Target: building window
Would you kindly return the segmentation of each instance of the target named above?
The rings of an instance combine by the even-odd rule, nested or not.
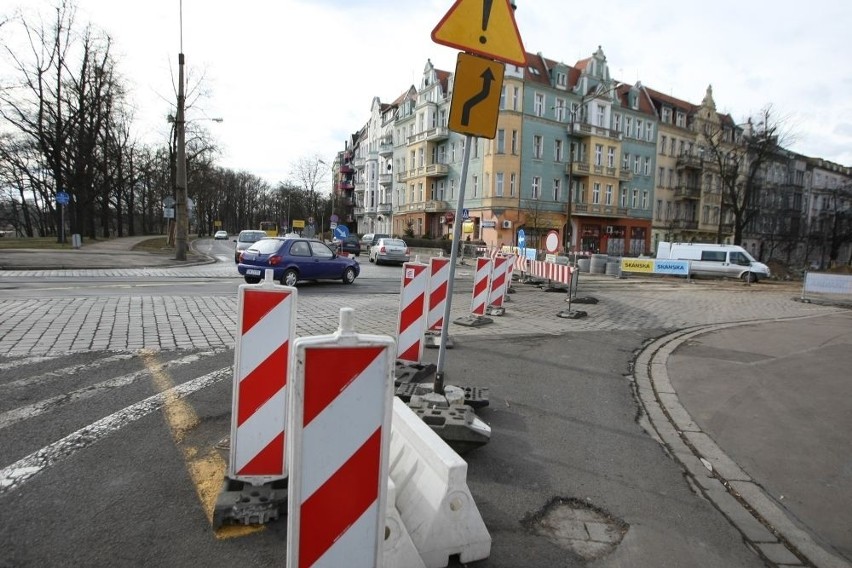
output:
[[[625,153],[623,154],[622,163],[622,169],[627,170],[629,170],[630,166],[630,155],[629,153]]]
[[[640,172],[640,157],[635,155],[634,160],[634,166],[633,168],[634,174],[638,175]]]
[[[515,196],[516,180],[516,175],[514,172],[510,174],[510,194],[509,192],[510,197],[511,197]]]
[[[661,166],[658,169],[658,181],[657,183],[658,187],[663,187],[665,172],[665,168]]]
[[[544,94],[539,93],[535,93],[534,100],[534,114],[539,117],[544,116],[545,102],[545,98]]]
[[[535,135],[533,139],[533,159],[541,159],[543,150],[542,146],[544,141],[540,135]]]
[[[632,137],[633,135],[632,129],[633,125],[631,117],[624,117],[624,137]]]
[[[454,199],[455,189],[455,180],[454,178],[450,180],[449,195],[448,197],[450,201]]]
[[[478,182],[478,178],[477,174],[472,176],[473,196],[474,198],[479,197],[478,192],[479,186]]]
[[[567,110],[566,103],[565,99],[557,98],[555,106],[555,117],[558,122],[562,122],[565,121],[567,114]]]
[[[632,191],[632,193],[631,208],[635,209],[638,207],[639,191],[636,187]]]
[[[669,124],[671,123],[672,109],[665,106],[662,110],[662,122]]]
[[[532,181],[532,199],[537,200],[540,198],[541,182],[541,178],[538,176],[533,176]]]
[[[608,184],[606,185],[605,196],[605,205],[610,206],[612,205],[613,195],[613,188],[612,184]]]
[[[642,208],[643,210],[647,210],[649,205],[649,194],[648,190],[643,190],[642,193]]]
[[[592,199],[592,204],[600,204],[600,198],[601,188],[600,183],[596,182],[593,184]]]
[[[650,157],[644,157],[643,160],[643,172],[645,176],[647,176],[651,175],[651,162]]]
[[[495,197],[503,197],[503,192],[504,176],[503,172],[495,172]]]
[[[610,146],[609,148],[608,146],[607,157],[607,167],[612,168],[616,167],[615,166],[615,147]]]
[[[654,124],[650,122],[648,122],[646,129],[646,141],[650,142],[654,140]]]
[[[562,72],[557,72],[556,75],[556,83],[558,87],[566,88],[567,84],[567,77],[566,73]]]
[[[553,201],[557,202],[560,201],[561,195],[561,179],[555,178],[553,181]]]
[[[644,126],[644,121],[640,119],[636,119],[636,135],[637,139],[643,139],[645,135]]]
[[[497,129],[497,137],[496,154],[505,154],[505,129]]]
[[[667,136],[663,135],[661,135],[661,140],[659,152],[660,154],[664,154],[667,140]]]
[[[616,132],[621,131],[622,122],[622,118],[620,114],[616,113],[613,116],[613,128]]]
[[[512,155],[517,155],[518,151],[517,152],[518,140],[518,131],[516,130],[512,130],[511,141],[511,151]]]
[[[505,110],[506,108],[506,102],[507,86],[503,84],[501,91],[501,93],[499,107],[500,110]]]
[[[627,207],[627,189],[625,188],[621,188],[620,191],[620,205],[623,209]]]
[[[563,152],[563,141],[560,139],[556,139],[554,146],[554,160],[558,162],[562,162],[564,157]]]
[[[601,104],[596,104],[596,122],[597,126],[602,127],[606,127],[606,107]]]
[[[676,125],[681,128],[685,127],[686,120],[684,119],[686,118],[684,113],[679,111],[678,110],[676,117]]]
[[[662,200],[658,199],[657,201],[656,208],[655,219],[659,221],[662,220]]]
[[[603,166],[603,145],[599,144],[595,144],[595,166]]]

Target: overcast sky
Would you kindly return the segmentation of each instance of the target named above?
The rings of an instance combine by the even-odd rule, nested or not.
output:
[[[374,95],[389,103],[412,84],[418,85],[427,58],[439,68],[453,72],[458,51],[432,42],[430,32],[455,3],[448,0],[183,0],[183,48],[190,87],[201,77],[208,95],[187,111],[187,121],[222,116],[222,124],[208,123],[224,150],[219,164],[263,177],[271,183],[287,180],[297,159],[317,156],[330,164],[350,134],[365,125]],[[852,167],[852,41],[847,30],[852,21],[852,3],[841,0],[812,0],[804,4],[787,0],[719,0],[709,3],[690,0],[611,0],[605,4],[562,0],[517,0],[516,20],[526,51],[572,65],[602,46],[614,78],[628,83],[639,81],[651,88],[697,104],[711,83],[719,112],[730,112],[738,123],[772,103],[776,116],[785,118],[795,138],[789,146],[795,151]],[[164,143],[168,136],[167,114],[174,112],[174,82],[180,48],[180,0],[76,0],[78,23],[90,22],[112,35],[120,69],[131,86],[141,139]],[[39,0],[0,0],[0,16],[8,15],[20,5],[49,11],[56,3]]]

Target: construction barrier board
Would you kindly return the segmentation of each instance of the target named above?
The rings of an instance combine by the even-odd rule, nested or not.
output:
[[[426,330],[426,301],[429,279],[428,265],[419,263],[404,263],[403,266],[400,299],[400,304],[397,334],[397,359],[410,362],[419,363],[422,358],[424,346],[423,336]]]
[[[260,284],[242,284],[238,291],[238,332],[235,349],[229,469],[229,478],[258,485],[286,478],[285,441],[290,348],[295,334],[295,323],[297,308],[297,288],[283,286],[267,281]]]
[[[381,565],[387,513],[386,502],[395,356],[395,342],[391,337],[356,334],[339,330],[336,334],[296,339],[294,343],[294,367],[288,421],[288,461],[290,468],[288,504],[287,547],[287,566],[303,568],[314,566],[372,567]]]

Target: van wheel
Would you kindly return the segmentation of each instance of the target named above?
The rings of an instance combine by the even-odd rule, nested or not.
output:
[[[744,282],[751,283],[757,283],[759,280],[757,274],[756,274],[752,272],[746,272],[742,275],[742,279]]]

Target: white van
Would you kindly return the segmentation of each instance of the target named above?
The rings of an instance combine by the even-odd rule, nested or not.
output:
[[[766,265],[757,261],[741,246],[733,245],[695,243],[673,243],[662,241],[658,244],[657,259],[668,260],[690,260],[689,274],[693,275],[736,278],[755,283],[761,279],[770,277],[770,270]]]

